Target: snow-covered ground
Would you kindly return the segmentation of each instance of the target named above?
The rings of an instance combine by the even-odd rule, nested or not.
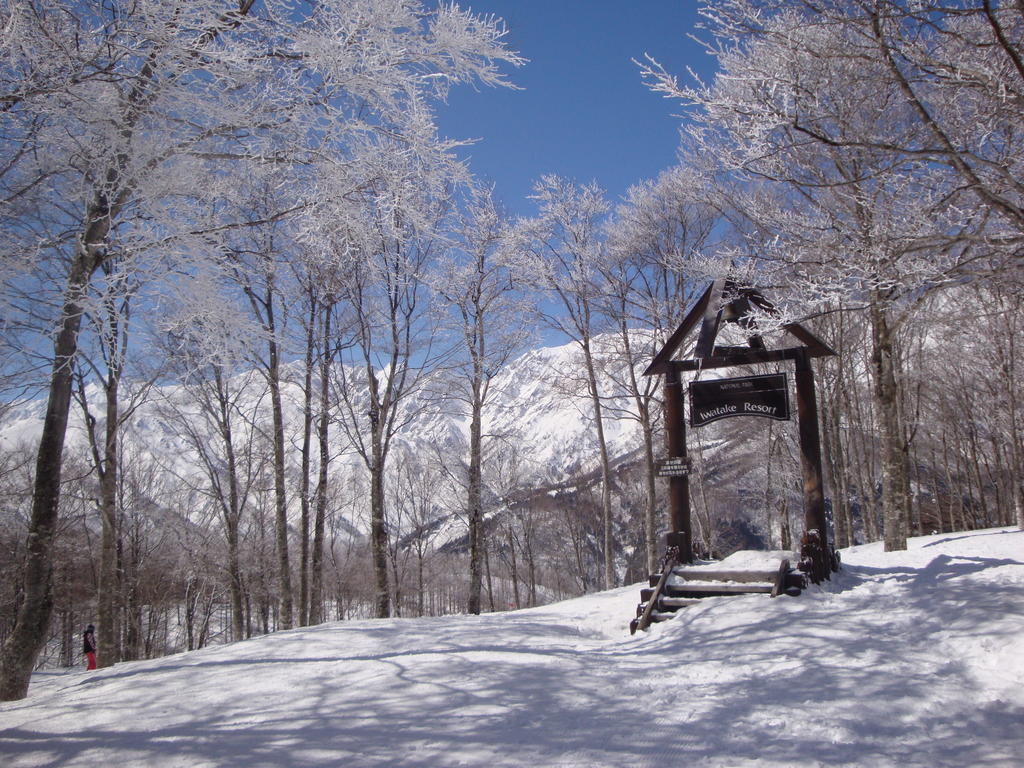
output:
[[[874,543],[843,552],[845,569],[823,588],[811,588],[798,598],[751,596],[712,598],[632,638],[626,629],[638,598],[638,585],[531,610],[474,617],[350,622],[286,632],[237,644],[103,670],[39,674],[25,701],[0,704],[0,764],[7,766],[246,766],[458,766],[802,766],[998,767],[1024,766],[1024,532],[1009,529],[914,538],[907,552],[885,553]]]

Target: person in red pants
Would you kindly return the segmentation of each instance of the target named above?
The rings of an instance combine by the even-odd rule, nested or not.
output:
[[[94,670],[97,668],[96,661],[96,652],[97,648],[94,625],[90,624],[87,627],[83,635],[83,650],[87,663],[87,670]]]

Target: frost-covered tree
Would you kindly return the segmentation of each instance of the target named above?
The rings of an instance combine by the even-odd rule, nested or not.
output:
[[[346,308],[348,323],[338,330],[335,394],[338,400],[338,422],[347,439],[366,467],[370,481],[370,541],[375,578],[375,615],[386,618],[391,613],[387,555],[389,536],[386,511],[385,474],[393,441],[415,410],[406,408],[438,358],[432,347],[436,335],[427,279],[429,268],[441,248],[444,220],[450,211],[449,186],[460,177],[460,168],[445,146],[413,148],[395,139],[384,138],[363,144],[354,166],[325,179],[324,194],[312,215],[319,221],[316,242],[334,271],[333,293]]]
[[[20,3],[6,7],[3,59],[6,78],[21,72],[43,84],[9,97],[2,130],[6,173],[2,217],[16,234],[9,243],[9,252],[26,261],[27,272],[7,280],[7,294],[16,303],[40,289],[60,307],[55,317],[38,319],[54,340],[48,404],[38,456],[28,553],[25,563],[25,598],[15,627],[0,653],[0,699],[23,698],[50,616],[51,544],[60,498],[61,459],[70,403],[73,362],[94,276],[117,254],[128,265],[154,244],[158,209],[184,191],[186,171],[178,164],[187,158],[196,170],[203,162],[199,156],[225,137],[252,123],[251,104],[221,89],[237,81],[239,62],[212,52],[222,36],[234,33],[252,4],[246,3],[229,17],[206,2],[175,9],[155,3],[139,3],[129,9],[89,3],[62,4]],[[230,125],[219,122],[232,105]],[[25,124],[37,127],[26,140]]]
[[[609,207],[602,190],[593,184],[582,186],[549,174],[535,184],[534,197],[538,202],[539,212],[535,218],[517,221],[506,250],[508,262],[540,296],[536,312],[543,323],[575,342],[580,348],[584,365],[582,380],[590,400],[600,456],[603,566],[605,588],[615,586],[615,543],[613,534],[610,460],[604,433],[604,408],[595,359],[594,338],[602,329],[601,298],[605,291],[602,272],[607,256],[601,226]],[[573,380],[573,371],[558,373],[563,380]]]
[[[299,489],[300,513],[300,557],[299,620],[302,625],[319,623],[322,619],[323,593],[323,560],[331,450],[329,441],[331,412],[330,395],[330,372],[333,361],[333,330],[339,308],[332,286],[337,282],[332,273],[332,265],[324,261],[316,249],[300,244],[300,255],[290,263],[301,300],[297,314],[301,323],[303,356],[301,379],[303,423],[301,436]],[[316,471],[315,487],[313,473],[315,467]]]
[[[224,238],[222,270],[229,276],[230,287],[243,295],[259,335],[249,346],[251,362],[266,380],[271,408],[270,440],[273,450],[273,469],[275,500],[275,546],[277,559],[278,615],[281,627],[288,630],[294,626],[294,605],[288,537],[289,490],[286,481],[286,448],[283,397],[283,361],[289,353],[286,339],[289,321],[289,299],[298,293],[285,262],[288,255],[297,251],[287,222],[276,218],[274,212],[292,207],[295,201],[292,194],[282,201],[280,193],[282,178],[272,173],[265,177],[259,177],[247,186],[235,219],[246,224]]]
[[[691,167],[678,166],[665,171],[655,179],[632,187],[606,227],[610,258],[603,270],[606,286],[605,313],[614,320],[618,336],[618,355],[627,365],[610,367],[606,374],[614,377],[614,368],[625,371],[624,379],[617,382],[630,396],[634,406],[629,416],[640,424],[645,462],[645,561],[649,573],[657,571],[657,536],[660,522],[656,519],[655,458],[654,430],[657,419],[657,379],[639,376],[657,350],[675,330],[703,283],[709,264],[703,256],[717,217],[713,209],[702,199],[700,177]],[[646,329],[650,334],[637,335],[637,329]]]
[[[91,462],[98,484],[96,503],[101,525],[101,545],[97,607],[98,637],[104,642],[97,652],[97,662],[100,667],[110,666],[121,660],[121,631],[119,619],[119,577],[118,552],[120,548],[120,479],[121,432],[124,424],[144,401],[148,390],[144,382],[134,386],[124,382],[132,327],[131,306],[138,298],[138,286],[126,281],[117,259],[109,259],[101,268],[102,277],[94,310],[88,317],[89,337],[95,344],[83,347],[75,363],[75,382],[74,395],[81,407],[87,435]],[[103,397],[98,398],[87,382],[96,382]],[[97,403],[90,398],[103,400],[97,417]]]
[[[226,361],[219,360],[200,365],[189,365],[179,388],[164,393],[166,402],[159,404],[157,412],[178,428],[184,446],[195,458],[201,474],[181,477],[179,482],[192,486],[194,494],[208,500],[208,505],[219,512],[226,548],[225,572],[231,611],[231,637],[238,641],[246,636],[244,624],[246,595],[242,570],[242,528],[254,481],[254,464],[262,460],[254,446],[258,432],[249,421],[254,407],[259,404],[261,391],[253,380],[255,372],[247,372],[234,375]],[[164,471],[170,474],[180,473],[181,469],[165,457],[169,464]]]
[[[1018,3],[987,0],[827,0],[813,3],[788,0],[728,0],[705,5],[706,28],[716,37],[710,48],[723,65],[747,56],[755,47],[766,56],[764,76],[752,80],[736,73],[777,105],[767,125],[790,128],[804,141],[886,157],[892,165],[921,158],[956,178],[946,184],[961,209],[984,208],[987,213],[957,235],[966,237],[986,232],[992,239],[989,248],[1018,245],[1024,228],[1020,122],[1024,101],[1024,19]],[[680,88],[674,77],[655,64],[646,70],[659,90],[705,103],[703,88]],[[866,95],[862,119],[851,123],[834,106],[846,96]],[[751,117],[767,116],[760,110]]]
[[[746,219],[747,252],[756,256],[762,282],[789,286],[789,295],[804,307],[840,303],[866,311],[872,331],[872,372],[881,433],[886,547],[905,548],[909,495],[907,431],[902,424],[898,336],[921,293],[970,277],[1000,261],[998,253],[1020,239],[1014,209],[1016,161],[1004,154],[1017,141],[1019,114],[995,102],[1005,97],[989,75],[1004,66],[1012,96],[1014,36],[1020,33],[1020,17],[982,5],[880,2],[794,3],[738,0],[705,8],[721,71],[712,84],[680,88],[672,77],[655,66],[647,68],[656,88],[702,108],[692,134],[696,150],[719,161],[729,198]]]
[[[528,336],[524,323],[526,314],[513,272],[499,261],[496,252],[507,227],[489,189],[474,194],[457,229],[456,253],[443,261],[437,270],[434,285],[448,309],[457,349],[448,378],[452,383],[450,397],[469,411],[469,441],[465,485],[470,550],[468,612],[480,614],[484,550],[484,446],[483,419],[490,397],[492,380],[517,351],[522,349]]]
[[[222,219],[211,227],[193,217],[197,210],[210,211],[233,186],[233,175],[255,164],[306,170],[313,158],[343,152],[349,137],[376,132],[404,138],[407,151],[419,152],[418,124],[429,121],[429,109],[409,110],[409,105],[444,96],[452,85],[472,80],[489,84],[501,84],[500,62],[517,60],[503,47],[500,21],[480,18],[451,4],[429,8],[414,0],[334,0],[314,4],[245,0],[199,0],[183,4],[146,0],[130,3],[24,1],[0,5],[0,100],[5,105],[0,118],[0,217],[7,233],[2,258],[6,311],[34,320],[43,336],[53,339],[48,407],[39,451],[22,602],[18,620],[0,652],[0,699],[23,698],[51,615],[52,543],[60,499],[61,459],[70,402],[72,361],[95,275],[114,253],[137,270],[160,265],[181,270],[219,248],[219,234],[245,223]],[[40,294],[57,308],[53,316],[38,316]]]

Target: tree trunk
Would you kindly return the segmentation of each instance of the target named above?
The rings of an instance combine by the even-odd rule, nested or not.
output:
[[[229,592],[231,604],[231,638],[236,641],[246,638],[244,621],[245,611],[243,604],[243,588],[238,549],[239,538],[238,523],[237,519],[226,524],[226,534],[228,546],[228,562]]]
[[[371,418],[372,440],[372,460],[369,468],[371,487],[371,544],[375,583],[375,614],[377,618],[387,618],[391,615],[389,582],[387,569],[388,553],[388,537],[385,521],[385,509],[383,451],[380,429],[379,418]]]
[[[527,566],[527,572],[529,580],[529,606],[534,608],[537,604],[537,583],[536,560],[534,549],[534,537],[532,533],[532,524],[523,523],[524,535],[522,550],[526,558]]]
[[[467,611],[471,614],[479,615],[481,611],[483,519],[481,495],[482,475],[482,406],[479,395],[479,380],[475,378],[473,382],[473,395],[470,431],[468,493],[467,503],[469,520],[470,558],[469,571],[470,579]],[[475,363],[475,369],[480,365]]]
[[[519,589],[519,579],[514,535],[510,524],[508,530],[508,541],[510,556],[510,569],[511,571],[510,578],[513,589],[513,605],[514,609],[518,609],[522,607]]]
[[[117,486],[118,482],[119,372],[110,370],[106,384],[106,419],[103,461],[99,481],[100,496],[99,505],[102,524],[98,608],[97,665],[101,668],[111,666],[121,660],[120,633],[118,618],[118,540]]]
[[[873,479],[876,475],[875,470],[873,453],[870,449],[865,435],[875,433],[874,414],[869,411],[866,415],[859,399],[845,402],[846,409],[852,413],[855,423],[861,426],[850,438],[854,466],[856,470],[856,483],[866,541],[877,541],[882,538],[878,530],[878,520],[875,497],[875,487]]]
[[[417,545],[417,617],[423,617],[425,609],[425,548],[421,540]]]
[[[328,305],[324,310],[323,351],[320,368],[319,417],[317,430],[319,449],[318,483],[316,489],[315,516],[311,560],[311,575],[309,620],[310,624],[317,624],[324,621],[323,600],[323,561],[328,487],[329,443],[329,376],[332,357],[327,350],[331,332],[331,309]]]
[[[67,667],[74,666],[74,658],[76,651],[76,647],[77,635],[76,630],[75,615],[73,610],[65,608],[60,614],[61,622],[61,648],[60,657],[62,666]]]
[[[492,575],[490,565],[490,539],[486,536],[483,543],[484,561],[488,601],[490,612],[495,612],[495,605],[493,583]]]
[[[231,409],[221,370],[214,365],[214,383],[216,388],[218,413],[217,418],[226,458],[227,468],[228,498],[222,500],[227,546],[229,587],[232,615],[232,636],[234,640],[240,640],[247,636],[244,620],[243,594],[244,589],[239,556],[239,531],[241,514],[237,462],[233,441],[233,431],[231,425]]]
[[[290,630],[293,626],[293,604],[287,530],[287,491],[285,475],[285,448],[283,412],[281,396],[279,354],[273,310],[273,287],[268,285],[266,300],[269,338],[268,353],[268,379],[272,406],[275,499],[275,523],[279,600],[279,628]]]
[[[303,407],[303,425],[301,455],[300,488],[301,521],[300,526],[300,578],[299,601],[299,624],[306,627],[309,623],[310,581],[310,480],[313,422],[312,399],[315,329],[314,329],[317,307],[316,301],[311,299],[311,308],[306,331],[306,352],[304,364]]]
[[[641,413],[641,425],[643,441],[645,465],[644,469],[645,495],[645,511],[644,520],[646,559],[646,567],[649,574],[657,572],[658,536],[654,438],[649,409],[645,404]]]
[[[629,387],[635,403],[642,436],[644,453],[644,475],[645,493],[644,516],[645,548],[645,563],[648,573],[655,573],[657,569],[658,541],[656,481],[654,439],[650,405],[651,397],[642,388],[636,376],[636,369],[628,325],[625,320],[627,307],[624,301],[621,306],[622,319],[619,330],[623,343],[629,376]]]
[[[777,515],[774,509],[773,487],[773,471],[774,445],[772,424],[770,422],[766,434],[767,447],[765,465],[765,485],[764,496],[765,518],[770,537],[773,542],[778,542],[780,550],[786,548],[782,543],[782,524],[781,517],[779,517],[779,527],[777,532],[775,522]]]
[[[838,400],[834,394],[831,403],[824,408],[823,433],[826,465],[829,469],[830,479],[829,486],[832,490],[833,517],[836,531],[836,546],[841,548],[853,546],[855,542],[852,520],[850,513],[847,458],[840,428],[841,418]]]
[[[599,449],[602,483],[602,529],[604,572],[604,585],[607,590],[616,586],[614,541],[612,519],[610,463],[603,425],[603,412],[589,337],[581,341],[588,380],[588,389],[592,402]]]
[[[93,233],[89,227],[71,266],[55,345],[48,400],[37,457],[32,506],[23,571],[23,596],[13,628],[0,651],[0,701],[18,700],[26,697],[32,671],[45,643],[53,606],[53,542],[58,520],[62,466],[62,457],[72,393],[72,367],[77,348],[84,300],[90,278],[98,265],[100,259],[88,253],[88,244],[102,241],[107,231]]]
[[[872,355],[875,400],[878,409],[882,458],[883,531],[885,551],[905,550],[907,543],[909,494],[903,431],[901,427],[892,330],[882,298],[876,296],[871,305]]]
[[[1016,336],[1012,333],[1007,336],[1007,348],[1002,357],[1002,383],[1006,390],[1009,409],[1009,432],[1011,475],[1011,504],[1017,526],[1024,531],[1024,482],[1021,477],[1024,473],[1024,450],[1022,450],[1019,411],[1017,398],[1016,351]],[[1015,305],[1014,310],[1020,310]],[[1014,311],[1015,316],[1019,313]]]

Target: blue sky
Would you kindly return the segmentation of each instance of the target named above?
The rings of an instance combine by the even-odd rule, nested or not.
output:
[[[511,79],[524,90],[460,88],[451,94],[448,105],[439,107],[439,123],[443,135],[454,138],[477,138],[481,141],[463,151],[476,175],[494,182],[498,197],[512,215],[532,215],[536,209],[528,198],[534,180],[544,173],[554,173],[582,182],[596,181],[616,201],[633,182],[652,177],[675,161],[683,105],[648,91],[641,80],[639,68],[630,60],[648,53],[684,81],[688,65],[706,76],[714,62],[688,35],[698,19],[694,0],[478,0],[462,4],[478,14],[504,17],[508,27],[507,45],[531,61],[511,73]]]

